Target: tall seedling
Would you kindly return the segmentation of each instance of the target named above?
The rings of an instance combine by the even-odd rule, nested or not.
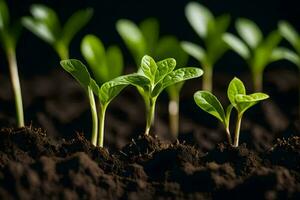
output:
[[[92,143],[97,146],[103,147],[104,135],[104,128],[105,116],[106,110],[109,104],[126,86],[131,85],[144,87],[144,85],[148,85],[148,81],[149,80],[138,74],[131,74],[118,77],[106,82],[99,86],[93,78],[92,78],[84,64],[78,60],[74,59],[70,59],[68,60],[64,60],[60,63],[63,68],[68,72],[84,87],[89,95],[91,90],[99,99],[99,108],[97,113],[96,105],[92,110],[93,114],[99,118],[99,122],[93,120],[93,126],[98,127],[98,131],[92,133]]]
[[[57,53],[61,59],[69,59],[69,47],[70,43],[74,37],[87,23],[91,19],[92,15],[92,9],[86,9],[75,12],[66,22],[63,27],[57,15],[54,10],[44,5],[35,4],[30,7],[30,12],[32,16],[26,16],[22,18],[22,23],[24,27],[25,27],[37,36],[52,46]]]
[[[202,40],[204,44],[204,48],[196,44],[186,41],[182,42],[182,46],[185,51],[191,56],[199,61],[204,71],[203,80],[203,90],[212,91],[213,87],[212,78],[213,80],[213,68],[215,64],[223,55],[228,49],[227,45],[226,45],[222,39],[223,34],[224,34],[228,27],[230,22],[230,15],[222,15],[218,17],[214,17],[212,13],[205,7],[200,4],[195,2],[190,2],[192,3],[188,3],[185,9],[185,14],[188,21],[192,27]]]
[[[264,38],[262,33],[258,26],[254,22],[247,19],[242,18],[237,20],[235,26],[239,36],[242,38],[240,39],[234,35],[230,33],[226,33],[223,38],[230,48],[242,57],[247,63],[251,71],[253,82],[254,91],[258,92],[263,90],[263,72],[266,66],[271,63],[278,60],[283,59],[283,51],[281,48],[277,48],[277,46],[281,40],[281,37],[277,30],[274,31]]]
[[[10,75],[14,96],[15,100],[16,116],[17,124],[20,128],[24,126],[24,117],[23,108],[22,95],[19,77],[17,64],[16,53],[16,47],[20,32],[21,32],[21,27],[19,23],[11,23],[9,11],[6,3],[4,0],[0,0],[0,36],[2,48],[3,48],[6,54],[9,66]]]
[[[149,18],[141,22],[139,25],[138,25],[131,21],[126,19],[122,19],[117,22],[116,27],[118,32],[135,60],[136,66],[140,66],[140,61],[145,54],[150,55],[156,60],[161,60],[165,58],[175,58],[177,62],[176,68],[184,67],[187,63],[188,55],[183,51],[177,38],[173,36],[164,36],[160,37],[159,30],[159,22],[153,18]],[[184,82],[177,83],[179,84],[172,85],[166,89],[170,100],[169,103],[169,118],[170,130],[173,136],[176,138],[178,134],[179,124],[179,98],[180,92]]]

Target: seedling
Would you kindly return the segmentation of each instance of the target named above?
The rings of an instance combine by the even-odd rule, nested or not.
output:
[[[62,27],[58,17],[54,10],[44,5],[35,4],[30,7],[30,11],[33,16],[27,16],[22,18],[22,23],[24,27],[25,27],[37,36],[52,46],[55,50],[61,59],[69,59],[69,45],[71,41],[76,34],[78,32],[85,26],[90,19],[92,15],[92,9],[87,9],[78,11],[73,14]]]
[[[102,84],[115,78],[121,75],[123,70],[123,59],[121,51],[118,46],[110,46],[106,51],[100,39],[93,35],[86,35],[83,39],[81,43],[81,52],[87,63],[88,63],[89,67],[92,71],[96,81],[98,84]]]
[[[177,83],[190,79],[200,77],[203,73],[202,69],[189,67],[187,68],[181,68],[174,70],[176,66],[176,60],[172,58],[168,58],[159,62],[155,62],[154,59],[147,55],[142,58],[141,65],[138,71],[140,75],[148,80],[148,84],[142,86],[138,85],[137,88],[142,96],[145,102],[146,108],[146,123],[145,134],[148,135],[155,116],[155,109],[156,101],[160,93],[166,88]]]
[[[217,118],[224,126],[226,130],[227,138],[229,144],[235,146],[233,147],[238,147],[239,143],[239,139],[241,123],[244,112],[259,102],[270,97],[266,94],[262,93],[255,93],[248,95],[246,94],[246,90],[244,85],[242,81],[235,77],[229,84],[227,92],[228,98],[231,104],[227,107],[225,111],[220,102],[213,94],[207,91],[197,91],[194,95],[194,99],[196,103],[201,109]],[[237,117],[234,134],[234,138],[233,145],[229,127],[230,119],[232,108],[235,108],[237,112]]]
[[[106,110],[109,104],[126,86],[131,85],[142,87],[149,84],[146,78],[138,74],[132,74],[121,76],[109,81],[102,84],[103,85],[98,85],[94,79],[90,75],[86,67],[83,63],[78,60],[74,59],[70,59],[68,60],[64,60],[60,62],[61,66],[75,78],[83,87],[87,92],[90,97],[93,92],[99,99],[99,104],[98,115],[97,112],[96,105],[94,99],[92,106],[91,104],[93,116],[96,116],[93,118],[93,122],[92,143],[97,146],[103,147],[104,131],[104,127],[105,117]],[[95,120],[98,116],[99,121]]]
[[[23,110],[22,95],[19,77],[18,70],[16,55],[16,47],[19,36],[21,31],[21,27],[19,23],[11,23],[10,18],[10,14],[6,3],[4,0],[0,0],[0,36],[2,48],[3,48],[5,52],[7,57],[12,85],[15,101],[16,112],[17,124],[20,128],[24,126],[24,115]]]
[[[236,36],[230,33],[226,33],[223,38],[230,48],[242,57],[247,63],[251,71],[253,80],[254,88],[256,92],[263,90],[263,72],[266,66],[272,62],[283,59],[283,53],[281,48],[277,48],[277,46],[281,40],[281,37],[277,30],[272,32],[264,39],[261,31],[257,25],[252,21],[242,18],[237,20],[235,26],[238,33],[242,40]]]
[[[218,17],[214,17],[212,13],[205,7],[200,4],[195,2],[190,2],[192,3],[188,3],[185,9],[185,14],[188,21],[192,27],[204,42],[204,48],[196,44],[186,41],[182,42],[182,46],[185,51],[194,58],[199,61],[204,71],[202,88],[205,90],[212,91],[213,87],[212,83],[213,75],[213,68],[215,64],[222,56],[228,49],[227,45],[223,42],[222,37],[229,25],[230,21],[230,15],[222,15]]]
[[[175,58],[177,62],[177,68],[185,66],[187,63],[188,56],[182,48],[178,39],[173,36],[166,36],[160,37],[159,30],[159,22],[153,18],[149,18],[143,21],[138,25],[131,21],[126,19],[122,19],[117,22],[116,27],[118,32],[122,38],[127,47],[131,53],[135,61],[137,66],[139,66],[141,58],[146,54],[148,55],[152,55],[155,60],[161,60],[165,58]],[[182,82],[177,84],[169,86],[166,90],[170,99],[168,109],[169,107],[169,114],[170,130],[173,136],[176,138],[178,134],[179,124],[179,96],[184,82]]]

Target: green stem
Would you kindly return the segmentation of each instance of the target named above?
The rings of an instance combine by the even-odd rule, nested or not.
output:
[[[179,96],[177,93],[175,96],[175,94],[171,96],[170,95],[169,107],[168,105],[169,117],[169,121],[170,131],[173,137],[176,138],[178,137],[179,127]]]
[[[212,83],[213,74],[213,70],[212,66],[208,65],[203,65],[204,74],[203,75],[203,79],[202,86],[203,90],[206,90],[211,92],[213,88]]]
[[[234,147],[238,147],[239,143],[239,138],[240,132],[241,122],[243,114],[238,114],[236,123],[235,132],[234,139],[234,143],[233,145]]]
[[[226,127],[226,134],[229,145],[232,146],[232,140],[229,127],[230,126]]]
[[[107,107],[107,104],[101,104],[99,107],[99,128],[98,132],[99,130],[98,139],[98,146],[103,147],[104,137],[104,133],[105,119],[105,115]]]
[[[151,126],[152,125],[154,120],[155,110],[156,98],[150,98],[148,102],[149,102],[149,103],[146,108],[147,113],[146,120],[146,125],[145,134],[148,135],[149,135],[149,133]]]
[[[259,72],[257,73],[253,72],[252,74],[254,87],[254,91],[257,92],[261,92],[263,89],[263,72]]]
[[[69,58],[69,53],[68,46],[67,48],[64,44],[60,43],[57,43],[55,47],[55,49],[61,60],[64,60]]]
[[[7,51],[8,62],[9,64],[10,74],[13,90],[15,101],[16,112],[17,118],[17,123],[18,127],[23,127],[24,125],[24,115],[23,108],[22,95],[19,77],[17,63],[15,51],[15,49],[11,48]]]
[[[88,88],[88,94],[90,105],[92,120],[92,138],[91,140],[93,145],[97,146],[98,127],[98,122],[97,111],[94,95],[92,90],[89,86]]]

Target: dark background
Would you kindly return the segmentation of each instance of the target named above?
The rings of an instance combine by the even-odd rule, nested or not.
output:
[[[16,20],[22,16],[29,15],[29,8],[32,3],[40,3],[45,4],[55,9],[63,23],[75,11],[81,8],[90,7],[94,8],[94,15],[90,23],[77,35],[71,44],[70,57],[75,58],[81,58],[79,50],[79,45],[82,38],[85,34],[90,33],[95,34],[101,38],[105,45],[116,43],[122,47],[126,60],[127,65],[132,63],[132,59],[115,29],[115,22],[121,18],[127,18],[139,22],[148,17],[155,17],[159,19],[161,24],[161,35],[170,34],[176,35],[181,40],[187,40],[199,43],[200,39],[189,25],[184,14],[184,7],[190,0],[154,0],[150,1],[116,0],[110,0],[106,1],[100,0],[46,0],[42,1],[24,0],[9,0],[8,2],[12,18]],[[299,4],[297,0],[212,0],[199,0],[197,1],[206,6],[216,15],[227,13],[232,14],[232,21],[230,31],[234,33],[233,20],[239,17],[244,17],[252,19],[258,24],[265,34],[277,27],[277,22],[281,19],[285,19],[289,21],[300,31],[300,21]],[[17,49],[17,54],[20,72],[23,77],[29,77],[33,74],[47,73],[52,69],[58,66],[58,57],[51,47],[24,28]],[[217,70],[226,71],[238,71],[244,69],[245,64],[239,57],[232,53],[227,53],[222,60],[222,66],[217,64]],[[6,61],[2,50],[0,50],[0,73],[7,73]],[[224,67],[224,65],[230,65],[230,67]]]

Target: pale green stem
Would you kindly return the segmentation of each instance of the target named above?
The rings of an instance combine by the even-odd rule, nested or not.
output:
[[[177,93],[175,96],[175,94],[171,96],[170,95],[169,107],[168,105],[169,117],[169,121],[170,131],[173,137],[176,138],[178,137],[179,127],[179,96]]]
[[[238,114],[236,123],[235,132],[234,138],[234,142],[233,146],[236,147],[238,147],[239,143],[239,138],[240,132],[241,122],[243,114],[241,113],[239,114]]]
[[[213,72],[213,67],[209,65],[203,65],[203,68],[204,72],[202,78],[203,76],[202,89],[208,91],[210,91],[211,92],[213,88],[212,84]]]
[[[55,49],[61,60],[64,60],[69,58],[69,52],[68,47],[61,43],[57,43],[54,48],[55,48]]]
[[[108,104],[101,104],[99,107],[98,118],[99,116],[99,128],[98,132],[99,130],[98,139],[98,145],[99,147],[103,147],[104,139],[104,133],[105,119],[105,115]]]
[[[24,125],[24,115],[23,108],[22,95],[19,77],[17,63],[15,51],[15,49],[11,48],[12,49],[8,49],[7,54],[10,72],[10,74],[12,85],[15,101],[15,103],[17,122],[18,127],[23,127]]]
[[[146,120],[146,125],[145,134],[148,135],[149,135],[149,133],[151,126],[152,125],[154,120],[155,110],[156,98],[150,98],[149,100],[149,104],[148,104],[146,109],[147,113]]]
[[[232,140],[229,127],[228,125],[226,128],[226,134],[229,145],[232,145]]]
[[[254,87],[254,91],[257,92],[261,92],[263,89],[263,72],[257,72],[259,73],[252,72],[253,81]]]
[[[90,105],[92,120],[92,138],[91,140],[93,145],[97,146],[98,129],[98,122],[97,111],[94,95],[92,90],[89,86],[88,88],[88,94]]]

